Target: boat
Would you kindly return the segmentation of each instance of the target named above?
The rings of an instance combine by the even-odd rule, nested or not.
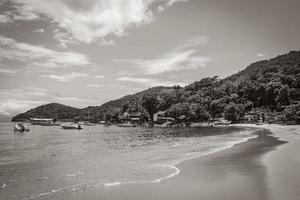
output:
[[[231,123],[231,121],[227,120],[220,118],[222,119],[218,119],[212,122],[214,125],[220,126],[221,124],[221,126],[224,125],[230,125]]]
[[[192,128],[197,127],[212,127],[215,125],[211,123],[192,123],[191,122],[190,127],[194,127]]]
[[[61,124],[59,123],[55,123],[55,120],[52,118],[30,118],[30,123],[33,125],[49,126],[58,126]]]
[[[171,127],[172,124],[173,123],[168,121],[162,124],[154,124],[154,127],[159,128],[167,128]]]
[[[61,124],[61,127],[64,129],[77,129],[78,130],[82,129],[82,126],[80,124],[74,123],[63,123],[65,124]]]
[[[96,124],[86,121],[82,121],[84,122],[79,122],[78,124],[86,126],[95,126]]]
[[[24,123],[19,122],[15,124],[14,127],[14,131],[24,132],[25,131],[29,131],[29,125],[28,124],[24,124]]]
[[[118,127],[135,127],[135,125],[133,125],[133,124],[129,122],[124,122],[126,123],[117,124]]]

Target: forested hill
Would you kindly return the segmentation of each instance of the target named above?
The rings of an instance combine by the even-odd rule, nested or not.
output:
[[[133,99],[140,104],[142,98],[145,94],[154,95],[156,96],[164,90],[168,90],[172,88],[165,87],[159,86],[161,87],[156,87],[150,88],[146,90],[132,95],[128,95],[118,99],[110,101],[100,106],[91,106],[81,109],[76,108],[56,103],[52,103],[44,105],[39,106],[23,113],[19,114],[12,118],[12,121],[23,121],[33,117],[40,118],[53,118],[59,120],[67,119],[84,120],[99,121],[100,119],[104,119],[107,115],[112,116],[118,114],[122,110],[122,106],[127,102]]]
[[[271,59],[254,63],[237,73],[224,79],[218,79],[218,77],[211,77],[202,79],[191,84],[183,88],[177,87],[168,88],[164,87],[156,87],[131,95],[126,96],[116,100],[108,102],[100,106],[93,106],[82,109],[77,109],[68,107],[63,107],[65,111],[63,115],[59,112],[51,107],[49,109],[53,111],[44,116],[39,112],[39,117],[57,117],[59,120],[65,117],[86,119],[87,115],[91,119],[95,121],[116,115],[125,111],[132,112],[140,111],[145,112],[142,106],[142,97],[147,94],[156,98],[158,102],[157,110],[165,111],[166,115],[172,117],[178,117],[185,114],[191,121],[204,121],[211,117],[217,117],[225,115],[228,119],[235,120],[243,119],[244,114],[252,110],[259,109],[268,112],[276,113],[277,116],[289,119],[300,118],[300,51],[290,51],[292,52]],[[12,118],[16,121],[25,119],[29,117],[35,116],[36,110],[31,110]],[[48,108],[44,108],[42,111],[48,110]]]
[[[31,109],[26,112],[19,114],[11,119],[13,120],[11,121],[22,121],[26,120],[30,118],[40,118],[38,117],[46,118],[65,119],[72,119],[79,115],[80,111],[80,109],[64,105],[56,103],[49,103],[51,104],[42,105],[35,108]]]
[[[221,116],[225,113],[230,115],[231,120],[238,120],[242,118],[245,113],[255,109],[259,109],[263,111],[277,113],[283,117],[290,118],[300,117],[300,63],[300,51],[293,51],[289,53],[275,58],[254,63],[250,65],[245,69],[233,75],[221,80],[216,77],[203,79],[195,82],[178,91],[161,97],[160,106],[159,110],[166,110],[169,116],[176,117],[183,114],[188,115],[196,120],[200,120],[204,118]]]

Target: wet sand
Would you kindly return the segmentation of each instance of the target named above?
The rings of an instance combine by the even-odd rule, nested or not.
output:
[[[179,175],[165,180],[159,183],[127,184],[96,188],[82,192],[66,193],[55,197],[55,199],[85,199],[132,200],[136,199],[141,200],[167,199],[208,200],[270,200],[298,200],[300,196],[300,134],[300,126],[286,126],[266,125],[261,128],[266,128],[257,132],[258,137],[243,143],[238,144],[231,148],[212,154],[198,158],[183,162],[177,166],[181,171]]]

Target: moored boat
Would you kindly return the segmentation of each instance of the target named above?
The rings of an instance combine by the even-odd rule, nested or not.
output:
[[[52,118],[30,118],[30,123],[33,125],[49,126],[59,126],[60,124],[61,123],[56,123],[54,119]]]
[[[191,122],[190,127],[194,127],[192,128],[197,127],[212,127],[215,125],[211,123],[192,123]]]
[[[135,125],[133,125],[133,124],[129,122],[127,122],[123,123],[117,124],[118,127],[135,127]]]
[[[20,123],[16,123],[14,126],[14,131],[21,131],[19,132],[29,131],[29,126],[30,125],[26,124],[19,122]]]
[[[75,129],[79,130],[83,128],[82,127],[80,124],[72,123],[63,123],[65,124],[61,124],[61,127],[64,129]]]
[[[96,124],[89,122],[83,121],[85,122],[79,122],[78,124],[86,126],[95,126]]]

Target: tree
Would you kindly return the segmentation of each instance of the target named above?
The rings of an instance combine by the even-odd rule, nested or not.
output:
[[[142,98],[142,105],[149,114],[150,118],[150,119],[153,123],[153,119],[154,113],[156,113],[158,111],[158,107],[159,101],[152,95],[144,95]]]
[[[240,104],[236,105],[236,104],[232,102],[228,104],[227,104],[224,110],[225,118],[226,119],[232,121],[237,121],[242,119],[244,114],[244,105]]]
[[[288,105],[289,103],[289,95],[290,97],[289,91],[289,87],[286,85],[285,85],[280,89],[279,94],[277,98],[277,102],[281,104],[282,105]]]
[[[205,107],[199,105],[197,106],[196,115],[197,117],[200,122],[207,121],[210,117],[211,119],[211,116]]]
[[[218,116],[223,113],[224,108],[226,104],[225,105],[226,99],[224,98],[216,100],[215,100],[210,103],[210,107],[211,115],[214,117]]]
[[[291,105],[287,107],[284,111],[285,117],[288,120],[292,120],[299,119],[300,117],[300,103],[292,105]]]

